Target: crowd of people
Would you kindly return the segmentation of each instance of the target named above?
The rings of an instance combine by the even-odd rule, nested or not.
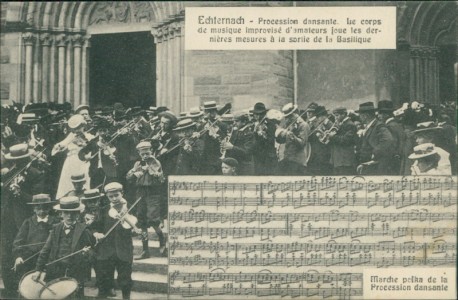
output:
[[[162,230],[167,214],[167,184],[169,175],[218,175],[345,176],[368,175],[392,176],[397,175],[456,175],[457,134],[455,102],[445,103],[438,107],[414,101],[395,108],[393,102],[382,100],[376,105],[372,102],[361,103],[355,112],[339,106],[331,111],[314,102],[301,110],[291,102],[278,109],[269,108],[261,101],[243,111],[233,111],[230,103],[220,107],[213,100],[176,115],[166,107],[126,108],[120,103],[98,110],[82,104],[74,109],[70,104],[38,103],[2,106],[2,151],[1,155],[2,213],[2,276],[7,290],[16,291],[22,274],[35,270],[34,279],[39,281],[44,271],[46,281],[65,276],[75,277],[79,283],[78,295],[82,294],[91,269],[95,270],[100,297],[114,296],[114,269],[118,271],[118,283],[124,299],[130,298],[133,253],[132,232],[142,239],[143,250],[135,259],[150,258],[147,229],[152,226],[159,239],[161,255],[166,255],[166,239]]]

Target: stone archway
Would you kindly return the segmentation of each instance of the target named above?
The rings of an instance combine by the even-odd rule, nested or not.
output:
[[[11,4],[8,8],[11,12],[9,22],[19,22],[23,28],[18,54],[21,70],[18,90],[20,97],[25,103],[54,101],[59,102],[69,101],[75,106],[88,103],[90,97],[88,80],[89,68],[88,60],[90,48],[91,35],[110,30],[114,32],[139,31],[149,31],[153,34],[157,50],[156,87],[157,105],[166,105],[176,112],[182,108],[184,84],[183,80],[184,40],[184,7],[182,2],[160,2],[150,1],[148,2],[25,2]]]
[[[408,64],[409,76],[409,83],[408,81],[410,99],[423,101],[435,104],[439,104],[441,100],[440,95],[441,81],[440,58],[446,54],[441,52],[442,46],[456,46],[456,14],[457,6],[456,2],[422,2],[409,4],[401,8],[400,21],[398,25],[398,43],[405,45],[404,48],[408,52],[409,60]],[[453,71],[453,64],[456,63],[456,55],[455,58],[451,57],[450,67]]]

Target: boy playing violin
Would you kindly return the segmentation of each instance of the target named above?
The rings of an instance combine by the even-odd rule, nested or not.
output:
[[[127,213],[127,202],[123,197],[123,186],[117,182],[113,182],[106,185],[104,188],[105,193],[110,202],[109,205],[102,207],[98,220],[93,223],[94,235],[98,242],[97,251],[96,273],[99,291],[98,298],[104,298],[114,295],[114,271],[117,270],[118,275],[117,279],[118,285],[121,289],[123,299],[129,299],[132,285],[132,280],[131,276],[132,272],[133,253],[132,230],[134,230],[137,234],[141,234],[141,230],[136,227],[137,219],[131,215]],[[108,235],[107,233],[119,219],[123,219]]]

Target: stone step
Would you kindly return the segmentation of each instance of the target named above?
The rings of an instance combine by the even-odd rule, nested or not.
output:
[[[132,291],[141,292],[147,292],[154,293],[163,294],[168,292],[168,275],[147,272],[133,271],[132,276],[133,284]],[[91,281],[87,282],[85,286],[95,288],[95,273],[93,269],[91,271]],[[117,278],[117,273],[115,270],[115,274],[114,278]]]
[[[133,291],[131,294],[131,300],[153,299],[157,299],[159,300],[163,299],[167,299],[167,294],[160,294],[152,292],[139,292]],[[98,290],[97,288],[93,287],[85,287],[85,297],[88,298],[97,298]],[[116,290],[117,295],[115,296],[117,297],[111,297],[107,299],[122,299],[122,293],[120,290]]]
[[[150,254],[151,257],[167,257],[167,252],[168,254],[167,248],[164,254],[165,255],[161,255],[159,251],[159,241],[155,241],[149,240],[148,243],[148,247]],[[143,250],[142,240],[135,239],[133,240],[134,252],[134,256],[140,254]]]

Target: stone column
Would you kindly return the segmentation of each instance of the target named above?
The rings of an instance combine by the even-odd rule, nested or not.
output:
[[[84,44],[83,45],[81,62],[82,60],[82,68],[81,89],[81,104],[88,104],[89,102],[89,83],[88,85],[89,79],[89,61],[90,39],[91,35],[86,35],[83,39]]]
[[[41,63],[41,45],[38,39],[39,37],[37,33],[37,39],[35,44],[33,48],[33,88],[32,86],[33,94],[33,102],[37,103],[42,101],[41,100],[41,71],[42,67]]]
[[[49,76],[51,67],[50,66],[51,60],[50,53],[50,49],[52,42],[52,38],[50,34],[46,33],[42,35],[41,34],[40,39],[42,47],[42,96],[41,98],[42,102],[49,102],[50,100],[49,86],[50,82]]]
[[[56,43],[57,41],[58,53],[58,102],[62,104],[65,100],[65,73],[66,51],[66,46],[67,40],[65,34],[60,34],[62,35],[57,36]]]
[[[30,32],[23,33],[23,39],[25,47],[25,89],[24,98],[25,104],[32,102],[33,76],[33,47],[36,40],[36,35]]]
[[[157,70],[157,83],[156,87],[157,105],[164,105],[168,107],[173,111],[177,113],[185,109],[183,102],[184,97],[183,92],[183,66],[184,46],[182,34],[184,23],[181,18],[176,21],[162,26],[153,28],[152,33],[155,39],[156,46]]]
[[[73,80],[74,88],[73,99],[75,107],[79,105],[81,102],[81,89],[82,77],[81,79],[82,72],[81,68],[82,64],[81,51],[82,46],[84,42],[83,36],[78,34],[72,37],[73,50],[74,54],[74,65],[73,63],[74,71],[74,82]]]
[[[66,62],[65,87],[66,85],[65,92],[65,101],[72,103],[72,104],[75,109],[75,106],[73,102],[73,74],[72,72],[73,62],[72,60],[73,56],[72,37],[67,35],[66,40],[67,38],[66,57]]]
[[[57,94],[56,75],[56,66],[58,65],[57,56],[57,49],[55,40],[55,36],[53,36],[50,51],[50,56],[49,77],[49,101],[54,102],[58,101],[57,100]]]

